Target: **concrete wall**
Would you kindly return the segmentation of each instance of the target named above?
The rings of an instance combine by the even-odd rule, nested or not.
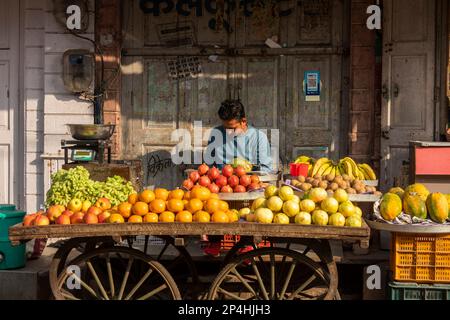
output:
[[[48,158],[61,158],[60,143],[61,139],[70,138],[65,123],[93,123],[93,108],[90,103],[82,100],[65,90],[62,78],[62,57],[64,52],[69,49],[89,49],[93,52],[93,45],[89,42],[75,37],[66,31],[64,27],[57,22],[53,14],[53,0],[26,0],[23,7],[24,23],[24,101],[26,113],[26,166],[25,186],[26,208],[29,211],[37,210],[44,201],[44,197],[49,181],[50,169],[57,169],[51,162],[42,160],[43,155]],[[90,23],[87,33],[83,35],[93,39],[95,22],[94,11],[94,0],[89,3]]]

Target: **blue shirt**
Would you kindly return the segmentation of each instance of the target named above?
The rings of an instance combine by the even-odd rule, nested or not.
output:
[[[234,159],[239,158],[244,159],[255,165],[260,167],[259,170],[266,172],[270,172],[274,170],[273,165],[273,161],[271,155],[271,148],[266,134],[260,130],[249,126],[246,132],[240,135],[228,134],[226,129],[222,126],[213,129],[210,136],[205,154],[205,162],[209,165],[215,165],[221,169],[226,164],[232,163]]]

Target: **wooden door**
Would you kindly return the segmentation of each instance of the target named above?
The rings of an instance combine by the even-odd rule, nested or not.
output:
[[[18,187],[19,159],[18,142],[17,129],[19,112],[18,89],[18,41],[19,37],[18,32],[18,1],[1,0],[0,3],[0,203],[15,203],[18,207],[19,203],[17,188]]]
[[[387,189],[396,184],[400,183],[401,168],[409,158],[409,141],[432,141],[434,136],[435,104],[435,10],[436,1],[432,0],[386,0],[384,4],[383,91],[382,116],[382,136],[381,145],[382,151],[381,178],[383,187]]]

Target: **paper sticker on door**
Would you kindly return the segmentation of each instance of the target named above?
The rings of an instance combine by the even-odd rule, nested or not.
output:
[[[309,71],[304,73],[304,85],[305,101],[308,102],[320,102],[321,89],[320,72],[318,71]]]

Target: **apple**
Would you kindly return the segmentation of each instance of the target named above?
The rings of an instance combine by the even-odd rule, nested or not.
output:
[[[33,225],[36,218],[38,214],[35,213],[35,214],[26,215],[23,220],[23,226],[28,227],[28,226],[32,226]]]
[[[112,212],[108,210],[103,212],[98,215],[98,223],[107,223],[107,222],[109,218],[112,214]]]
[[[216,194],[220,192],[220,189],[218,185],[214,184],[210,184],[208,187],[208,188],[211,192],[212,193],[216,193]]]
[[[87,200],[83,202],[81,212],[86,213],[87,213],[87,212],[92,205],[92,203],[88,200]]]
[[[96,214],[88,213],[83,217],[83,222],[87,224],[98,224],[99,222],[98,218]]]
[[[234,188],[239,185],[239,181],[240,182],[238,177],[234,175],[230,176],[232,177],[229,177],[228,181],[228,185],[233,188]]]
[[[245,193],[247,191],[245,187],[241,185],[239,185],[235,187],[234,190],[235,193]]]
[[[33,225],[36,226],[46,226],[50,225],[50,221],[48,217],[44,215],[38,215],[35,219]]]
[[[83,222],[84,213],[80,212],[76,212],[78,213],[74,213],[70,218],[71,224],[82,224]]]
[[[252,191],[259,190],[260,188],[260,184],[258,183],[251,183],[248,187],[248,191]]]
[[[200,175],[198,171],[194,171],[190,173],[189,178],[193,183],[199,182],[197,181],[200,179]]]
[[[206,164],[201,164],[203,165],[200,165],[198,169],[198,173],[202,176],[207,174],[210,169],[209,168]]]
[[[89,209],[87,213],[88,214],[93,214],[98,215],[104,211],[101,208],[94,206],[90,208]]]
[[[226,165],[222,170],[223,177],[224,176],[226,177],[229,178],[233,175],[234,171],[233,167],[230,165]]]
[[[245,167],[239,166],[234,170],[234,174],[238,176],[238,177],[242,177],[242,176],[246,175],[246,170],[243,168]]]
[[[240,180],[240,184],[245,187],[248,187],[251,183],[251,177],[248,175],[244,175],[242,176],[241,176]]]
[[[71,221],[70,216],[64,214],[60,215],[56,220],[55,223],[58,225],[70,225],[71,223]]]
[[[62,214],[62,215],[68,216],[69,218],[75,213],[69,210],[65,210]]]
[[[228,181],[226,177],[222,175],[218,175],[220,176],[216,179],[215,180],[215,184],[221,188],[227,185],[228,183]]]
[[[193,184],[192,180],[188,179],[189,180],[185,180],[182,185],[185,189],[189,191],[194,187],[194,182]]]
[[[199,180],[199,184],[204,187],[208,187],[211,183],[211,182],[210,178],[206,176],[201,176]]]
[[[56,207],[60,209],[61,213],[62,212],[66,210],[66,207],[62,205],[56,205]]]
[[[95,207],[96,207],[100,208],[103,211],[111,209],[112,205],[109,199],[105,198],[101,198],[96,202]]]
[[[212,182],[213,181],[216,180],[220,175],[220,171],[215,167],[214,167],[210,169],[208,173],[208,176]]]
[[[261,182],[259,176],[255,175],[252,175],[251,178],[251,182],[254,183],[260,184],[259,183]]]
[[[231,186],[227,185],[223,187],[222,187],[220,192],[223,193],[233,193],[233,188]]]
[[[64,207],[64,210],[61,210],[61,206],[52,206],[48,208],[47,213],[47,218],[52,222],[54,222],[62,213],[65,209]]]
[[[67,207],[67,209],[73,212],[80,212],[82,210],[83,206],[83,202],[79,199],[72,199],[69,203]]]

